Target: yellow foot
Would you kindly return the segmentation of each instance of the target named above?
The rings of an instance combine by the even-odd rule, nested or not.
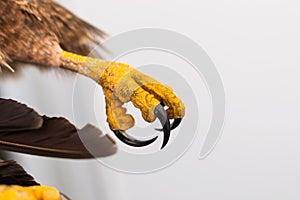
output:
[[[112,130],[126,130],[130,128],[134,125],[134,120],[132,116],[124,113],[127,111],[121,106],[125,103],[131,101],[136,108],[140,109],[143,119],[148,122],[153,122],[156,118],[154,111],[155,107],[162,102],[168,107],[167,111],[169,119],[182,118],[185,113],[185,107],[181,100],[173,93],[172,89],[158,82],[154,79],[146,75],[145,75],[126,64],[112,62],[100,76],[99,84],[102,86],[106,98],[107,116],[108,116],[107,120]]]
[[[42,186],[35,186],[25,187],[13,185],[14,186],[0,185],[0,200],[61,200],[64,198],[60,195],[59,191],[52,187]]]
[[[155,141],[142,142],[128,137],[124,131],[134,126],[134,119],[131,115],[126,113],[126,109],[122,107],[124,103],[132,102],[134,106],[140,110],[144,120],[148,122],[153,122],[158,117],[163,126],[163,130],[166,137],[163,146],[165,146],[170,134],[170,130],[176,127],[180,123],[180,119],[184,117],[185,113],[185,107],[181,100],[174,93],[171,88],[158,82],[154,79],[142,73],[126,64],[115,62],[102,61],[92,58],[77,55],[62,51],[61,56],[62,65],[65,67],[83,74],[97,81],[102,87],[104,92],[106,103],[106,107],[107,121],[110,127],[121,140],[126,143],[133,146],[143,146]],[[170,126],[169,119],[176,119],[174,124]],[[166,111],[164,110],[164,106],[168,107]]]

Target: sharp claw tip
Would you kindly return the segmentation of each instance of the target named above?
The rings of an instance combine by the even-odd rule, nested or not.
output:
[[[163,148],[167,145],[165,144],[163,144],[160,149],[163,150],[161,149],[165,149]]]

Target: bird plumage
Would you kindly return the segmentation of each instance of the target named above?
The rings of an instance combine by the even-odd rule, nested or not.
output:
[[[60,63],[59,58],[59,52],[61,49],[83,55],[89,54],[92,47],[100,42],[105,37],[105,33],[91,25],[80,19],[72,13],[56,3],[50,0],[2,0],[0,4],[0,63],[3,67],[8,62],[11,66],[13,61],[18,61],[34,63],[42,65],[59,67]]]
[[[0,109],[1,113],[0,118],[0,149],[36,155],[75,159],[101,157],[111,155],[115,153],[117,149],[115,142],[107,135],[105,135],[99,130],[91,125],[88,125],[81,129],[78,129],[66,119],[61,117],[54,117],[40,116],[37,112],[23,104],[21,104],[13,100],[0,98]]]

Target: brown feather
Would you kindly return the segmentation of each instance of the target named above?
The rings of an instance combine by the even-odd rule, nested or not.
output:
[[[33,129],[37,129],[41,127],[43,122],[43,118],[36,112],[32,109],[27,107],[26,105],[18,103],[15,101],[10,99],[10,100],[0,98],[0,132],[7,131],[29,130]]]
[[[107,135],[103,135],[101,131],[91,125],[87,125],[83,129],[79,130],[67,120],[64,118],[50,118],[43,115],[43,125],[35,129],[28,130],[28,128],[25,130],[16,129],[21,119],[17,118],[16,124],[14,124],[13,118],[10,123],[11,128],[7,126],[2,130],[0,130],[0,149],[5,150],[36,155],[65,158],[73,158],[77,159],[84,158],[102,157],[111,155],[115,153],[117,149],[115,142]],[[10,104],[11,112],[16,113],[20,110],[31,110],[24,105],[12,100],[5,100]],[[24,112],[21,112],[25,121],[27,120],[27,116],[24,116]],[[31,112],[27,113],[31,116]],[[6,102],[3,98],[2,101]]]
[[[83,55],[89,54],[94,45],[100,43],[105,36],[105,33],[91,25],[80,19],[72,13],[56,3],[50,0],[0,0],[0,63],[4,64],[9,57],[14,61],[18,61],[34,63],[47,66],[59,66],[59,51],[62,49]]]

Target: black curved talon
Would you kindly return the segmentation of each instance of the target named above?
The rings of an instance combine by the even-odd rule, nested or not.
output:
[[[121,130],[113,130],[113,131],[117,138],[126,144],[132,146],[137,147],[141,147],[146,146],[154,142],[157,138],[157,136],[149,140],[142,141],[140,140],[135,139],[126,134],[126,132]]]
[[[159,120],[163,127],[163,129],[161,129],[164,133],[163,143],[161,147],[162,150],[165,147],[169,140],[170,136],[171,126],[166,112],[161,104],[160,104],[155,107],[154,112],[155,115]],[[113,130],[113,131],[117,138],[126,144],[132,146],[137,147],[141,147],[146,146],[154,142],[158,137],[158,136],[155,137],[149,140],[145,140],[145,141],[138,140],[126,134],[126,132],[121,130]],[[176,128],[180,123],[181,119],[175,119],[172,125],[172,127]]]
[[[174,121],[171,125],[171,130],[172,130],[178,127],[180,124],[182,120],[182,118],[178,118],[174,119]]]
[[[159,120],[163,127],[163,129],[162,129],[164,133],[163,143],[161,149],[163,149],[165,147],[169,140],[170,136],[170,123],[166,112],[161,104],[160,104],[156,106],[154,110],[154,113]]]
[[[175,118],[173,123],[171,125],[171,130],[173,130],[179,126],[182,120],[182,118]],[[162,101],[160,104],[161,105],[164,107],[165,107],[165,105]],[[158,131],[163,131],[163,129],[154,129]]]
[[[176,118],[175,120],[174,118],[173,124],[172,122],[170,130],[173,130],[179,126],[182,120],[182,118]],[[155,130],[159,131],[163,131],[163,129],[160,129],[156,128]]]

